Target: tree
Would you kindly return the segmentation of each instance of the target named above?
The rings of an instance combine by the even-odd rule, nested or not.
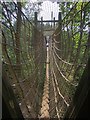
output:
[[[21,64],[20,55],[20,40],[21,26],[21,2],[17,2],[18,9],[17,16],[16,30],[16,42],[15,40],[16,44],[16,49],[17,47],[16,52],[16,64],[19,65],[18,69],[17,73],[18,71],[18,77],[21,73],[20,74],[21,68],[20,62]]]
[[[37,12],[39,14],[41,10],[41,6],[42,2],[33,2],[29,1],[29,3],[28,1],[24,7],[25,9],[25,14],[28,18],[30,20],[34,20],[34,12]]]

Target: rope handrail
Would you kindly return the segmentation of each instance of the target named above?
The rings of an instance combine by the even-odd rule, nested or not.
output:
[[[20,3],[21,2],[17,3],[12,2],[11,4],[4,2],[2,2],[3,9],[2,12],[3,17],[2,21],[2,25],[3,29],[2,30],[3,36],[2,42],[0,42],[3,46],[3,57],[2,61],[6,62],[5,63],[6,71],[8,75],[12,80],[10,83],[15,92],[15,95],[19,97],[17,97],[18,103],[20,103],[20,107],[23,114],[25,118],[28,116],[33,117],[31,118],[38,116],[36,115],[40,115],[39,111],[41,107],[41,102],[42,92],[41,88],[43,88],[43,80],[45,76],[45,67],[44,58],[46,58],[45,53],[45,47],[43,43],[44,36],[43,35],[41,30],[41,32],[37,29],[35,25],[34,25],[29,21],[27,17],[19,7]],[[12,6],[16,9],[15,10],[13,13],[12,7],[9,9],[10,6]],[[21,22],[18,18],[18,13],[21,20]],[[33,96],[33,100],[32,102],[32,98],[29,96]],[[8,61],[9,58],[11,62]],[[9,57],[7,59],[7,54],[8,56]],[[31,92],[32,90],[33,92],[33,93]],[[19,23],[21,24],[16,24]],[[9,4],[9,8],[8,6]]]
[[[55,54],[59,60],[60,60],[64,63],[72,66],[74,64],[67,62],[60,57],[56,52],[54,47],[53,46],[54,50],[53,48]]]
[[[67,106],[68,108],[69,106],[69,105],[62,94],[61,94],[58,83],[56,77],[54,70],[53,71],[52,69],[55,80],[55,84],[56,82],[57,87],[56,87],[59,94],[63,100],[64,102]]]
[[[1,43],[0,41],[0,44],[3,44],[8,46],[12,48],[13,49],[15,49],[21,52],[27,53],[27,52],[23,50],[18,48],[15,46],[13,46],[9,44],[2,41]],[[40,45],[42,45],[41,43]],[[38,49],[37,51],[39,51]],[[40,48],[39,47],[39,49],[40,49]]]
[[[55,43],[53,47],[56,49],[56,50],[61,52],[65,50],[62,50],[56,47]]]
[[[73,17],[74,17],[80,12],[86,9],[86,8],[89,3],[89,1],[82,9],[76,12],[74,16],[69,20],[68,19],[69,22],[73,20]],[[69,24],[68,22],[65,27]]]
[[[21,11],[23,10],[20,10],[20,11],[22,14],[30,24],[34,26],[31,21],[29,21],[25,14]],[[1,4],[4,5],[5,8],[10,12],[11,12],[7,7],[4,1],[4,0],[3,1]],[[13,1],[12,4],[16,5],[15,6],[15,10],[16,8],[16,6],[18,10],[18,8],[17,4]],[[14,15],[14,17],[15,17],[15,16]]]
[[[54,52],[58,59],[62,61],[62,62],[72,66],[75,64],[71,63],[70,63],[64,60],[57,54],[56,49],[55,51],[56,46],[53,46],[53,48]],[[76,65],[84,67],[87,65],[85,64],[76,64]]]
[[[19,83],[15,82],[14,82],[12,86],[15,86],[19,84],[20,83],[27,82],[29,82],[25,80],[27,80],[34,75],[37,70],[38,70],[40,62],[39,62],[37,66],[34,70],[31,75],[30,75],[26,78],[22,80],[19,81]],[[6,62],[3,63],[6,64]]]
[[[22,98],[24,98],[24,96],[22,88],[16,75],[12,67],[13,66],[9,66],[12,68],[12,73],[14,73],[16,80],[20,89],[22,94]],[[8,54],[6,54],[9,62],[11,63],[10,58],[9,58]],[[25,100],[24,103],[29,113],[29,108],[28,110]],[[6,52],[6,51],[5,50],[5,52]],[[18,90],[18,92],[19,92],[19,91]]]
[[[71,63],[70,63],[64,60],[57,54],[55,49],[56,47],[57,46],[53,46],[53,48],[54,52],[58,59],[62,61],[62,62],[72,66],[75,64]],[[76,64],[76,65],[84,67],[87,65],[85,64]]]
[[[58,40],[57,42],[55,38],[52,40],[56,43],[60,43]]]
[[[66,18],[66,17],[70,15],[70,11],[71,13],[72,11],[76,6],[78,3],[77,1],[72,7],[70,10],[63,19],[63,22]]]
[[[28,70],[27,62],[26,64],[26,62],[22,54],[21,54],[24,62]],[[33,58],[34,62],[40,57],[41,53],[39,53],[39,54],[34,60]],[[31,64],[29,61],[28,64]],[[10,63],[9,65],[11,65]],[[19,65],[20,65],[20,64],[19,63]]]
[[[21,9],[20,11],[22,14],[26,19],[34,28],[35,29],[40,33],[40,30],[39,32],[37,28],[36,28],[34,24],[31,24],[33,23],[29,20],[28,19],[24,13],[23,13]],[[10,12],[13,16],[13,17],[17,19],[17,17],[12,13],[13,12],[9,10],[5,4],[5,2],[4,2],[2,4],[4,7],[5,9],[6,7],[6,11]],[[18,8],[15,2],[13,2],[17,8]],[[24,24],[22,20],[21,22]],[[28,28],[27,25],[26,27]],[[2,11],[2,13],[3,13],[3,12]],[[5,14],[4,13],[4,15],[5,15]]]
[[[80,12],[84,10],[85,10],[85,9],[89,3],[89,1],[81,10],[77,11],[73,17],[69,20],[68,19],[69,22],[72,21],[75,16]],[[52,36],[55,37],[59,35],[60,34],[60,30],[56,35],[55,32],[54,32]],[[63,20],[61,21],[62,25],[64,21],[68,14],[63,18]],[[64,28],[63,29],[69,24],[68,22],[65,27],[64,25]],[[77,4],[79,2],[75,3]],[[57,27],[56,31],[58,29]],[[87,24],[86,22],[86,24],[85,27]],[[82,29],[84,29],[83,27]],[[72,8],[71,9],[72,11]],[[70,12],[70,11],[69,10],[69,12]],[[76,5],[75,5],[75,6],[76,6]]]
[[[21,104],[22,104],[28,95],[30,95],[31,90],[35,84],[36,81],[34,81],[34,82],[30,88],[27,92],[24,98],[22,99]],[[36,90],[36,92],[37,92],[37,91]],[[34,95],[34,94],[33,93],[33,95]],[[38,95],[39,95],[39,94],[38,93]]]
[[[12,66],[18,66],[22,65],[31,64],[32,65],[30,62],[30,61],[26,62],[22,62],[24,63],[21,62],[20,64],[12,64]],[[40,57],[41,53],[34,59],[32,56],[33,63],[34,62]],[[5,61],[3,62],[7,65],[11,65],[11,64]]]
[[[58,70],[63,78],[67,81],[67,83],[75,87],[79,86],[77,85],[79,84],[74,84],[66,78],[62,72],[61,71],[57,63],[53,52],[53,57],[55,61],[54,61],[56,65]]]
[[[86,26],[90,24],[90,22],[87,22],[84,26],[74,33],[72,33],[74,34],[70,36],[71,38],[75,36],[76,34],[80,32],[84,29],[86,28]],[[54,39],[54,41],[57,43],[61,43],[57,41],[55,39],[56,35],[57,36],[62,32],[58,32],[58,33],[53,35]],[[64,28],[61,29],[64,30]],[[66,26],[65,25],[65,27],[66,27]]]
[[[57,106],[57,98],[55,85],[53,78],[52,76],[52,80],[54,92],[55,102],[56,106],[56,110],[58,118],[60,118],[59,114],[59,110]]]
[[[18,18],[8,9],[8,12],[10,12],[12,16],[16,19]],[[10,23],[9,19],[8,19],[3,11],[2,12],[2,16],[3,14],[8,21]],[[25,27],[29,29],[29,27],[23,23],[25,22],[23,21],[20,22],[24,25],[25,25]],[[5,25],[5,23],[3,21],[2,23]],[[7,7],[6,10],[7,12]],[[13,26],[12,25],[12,27],[13,27]]]

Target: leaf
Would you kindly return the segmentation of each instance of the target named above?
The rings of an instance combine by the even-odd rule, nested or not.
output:
[[[81,11],[82,2],[78,2],[77,5],[76,9],[79,11],[80,9]]]

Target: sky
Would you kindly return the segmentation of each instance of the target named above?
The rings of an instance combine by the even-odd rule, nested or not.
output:
[[[42,3],[42,11],[40,13],[39,18],[39,20],[42,16],[44,20],[51,20],[51,13],[53,10],[53,17],[55,17],[55,19],[58,19],[59,5],[58,6],[57,2],[51,3],[53,2],[47,1],[46,1]]]
[[[42,16],[43,18],[43,20],[51,20],[51,13],[53,10],[53,17],[55,17],[56,21],[58,19],[59,5],[58,6],[57,2],[54,2],[55,1],[58,1],[56,0],[52,0],[50,1],[46,0],[41,0],[39,1],[43,1],[41,9],[42,9],[42,10],[38,16],[39,21],[40,20]],[[36,2],[40,0],[32,0],[32,2]],[[52,1],[54,1],[52,3],[51,1]]]

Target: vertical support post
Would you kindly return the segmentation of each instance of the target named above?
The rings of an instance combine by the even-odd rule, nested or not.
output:
[[[35,18],[34,19],[35,25],[37,28],[37,12],[35,12]]]
[[[59,26],[61,23],[62,17],[61,16],[61,12],[59,12],[58,15]]]
[[[54,29],[55,27],[55,16],[54,18]]]
[[[38,38],[40,38],[39,34],[40,35],[37,29],[37,24],[38,26],[37,21],[37,12],[35,12],[34,21],[35,26],[34,29],[34,41],[33,39],[34,47],[34,55],[36,59],[37,57],[39,54],[39,47],[38,47],[40,39]],[[35,67],[36,68],[38,69],[35,70],[35,74],[37,77],[36,76],[35,88],[35,92],[36,90],[38,94],[39,90],[39,84],[38,83],[40,78],[39,77],[39,68],[37,68],[38,63],[39,65],[39,59],[41,58],[38,57],[39,58],[34,61]],[[37,95],[38,96],[35,95],[34,97],[35,101],[34,105],[34,109],[36,109],[36,114],[35,112],[37,118],[38,115],[39,107],[38,105],[39,101],[39,96]]]
[[[61,19],[61,12],[59,12],[58,17],[59,22]]]
[[[61,31],[62,27],[62,23],[61,12],[59,12],[58,15],[58,23],[59,29],[58,30],[60,33],[56,38],[57,41],[61,43],[60,44],[56,44],[56,47],[62,49],[62,43],[63,45],[62,36],[62,29]],[[61,51],[57,51],[57,54],[61,56],[62,55],[62,51],[60,52]],[[58,63],[60,64],[60,61],[56,58]],[[57,70],[56,68],[56,73],[58,73]]]
[[[36,31],[37,25],[37,12],[35,12],[34,15],[34,23],[35,27],[33,27],[33,37],[34,35],[33,41],[33,45],[35,51],[35,47],[37,42],[37,29]]]
[[[51,20],[53,20],[53,11],[51,11]],[[51,23],[51,28],[52,26],[52,21]]]
[[[64,43],[63,39],[62,38],[62,19],[61,12],[59,12],[58,17],[59,22],[58,22],[60,34],[59,34],[57,39],[59,39],[56,41],[60,41],[61,44],[58,44],[57,47],[58,48],[62,49],[60,50],[64,49],[64,53],[65,52],[65,48],[63,48]],[[58,53],[57,51],[58,55],[62,56],[63,59],[64,54],[63,56],[63,51],[59,52],[58,50]],[[58,60],[58,62],[59,62],[59,61]]]
[[[43,31],[43,17],[41,17],[41,31]]]
[[[34,15],[34,23],[35,27],[33,27],[33,40],[32,43],[35,51],[36,42],[36,40],[37,30],[36,32],[37,24],[37,12],[35,12]]]

